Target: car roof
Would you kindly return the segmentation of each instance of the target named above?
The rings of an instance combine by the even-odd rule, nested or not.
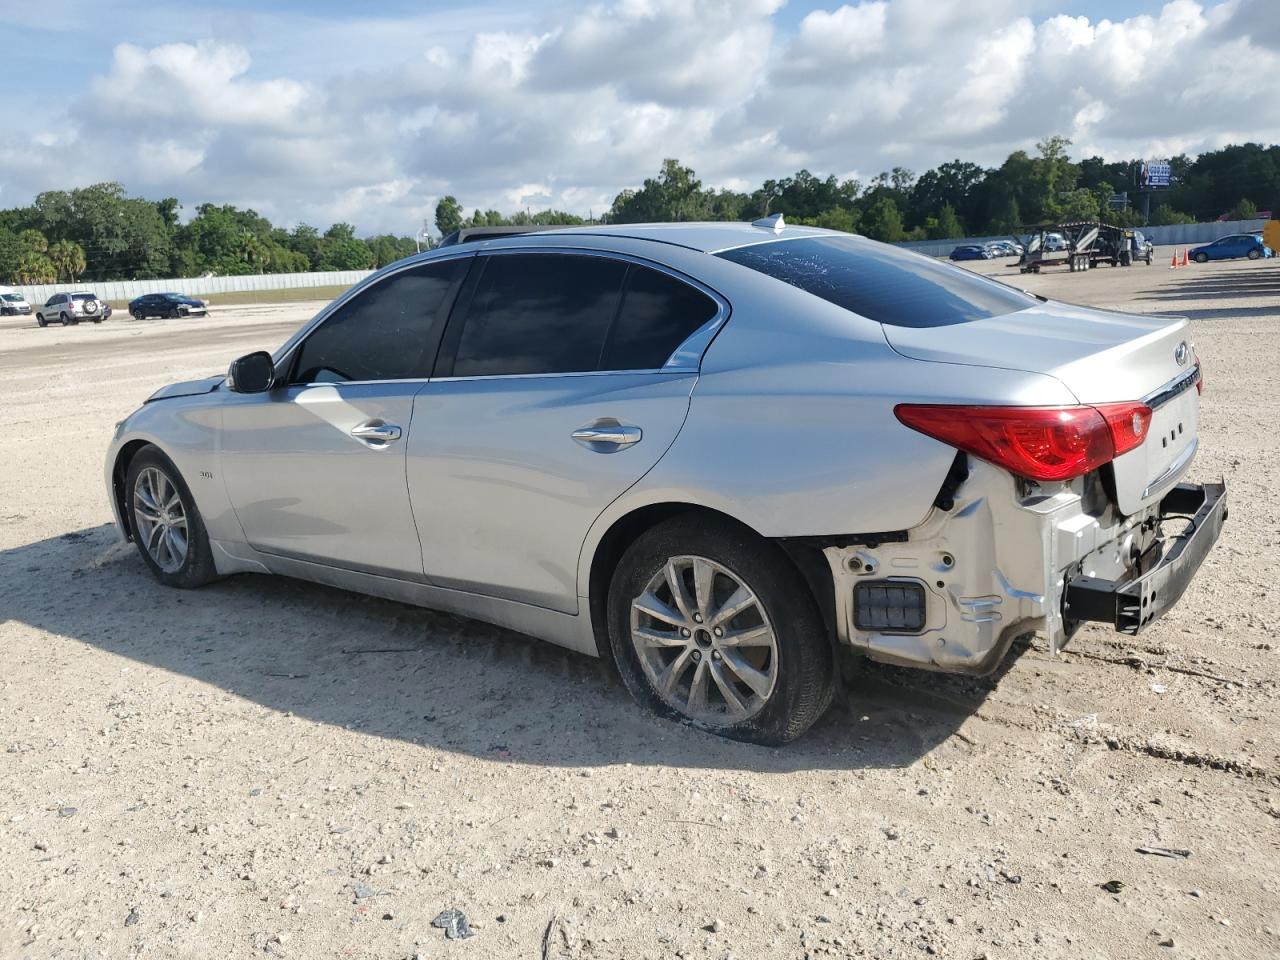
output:
[[[703,252],[717,252],[756,243],[815,236],[849,236],[845,233],[813,227],[784,225],[779,229],[743,222],[711,222],[616,224],[568,227],[524,233],[520,236],[486,241],[470,241],[478,246],[499,246],[526,241],[534,237],[579,236],[607,238],[611,237],[660,242]]]

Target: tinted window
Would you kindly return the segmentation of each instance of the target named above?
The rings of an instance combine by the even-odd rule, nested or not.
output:
[[[682,342],[717,313],[719,305],[709,297],[685,283],[658,271],[639,266],[631,266],[622,303],[601,364],[604,370],[660,369]]]
[[[466,270],[468,259],[456,259],[401,271],[358,294],[323,322],[302,344],[292,379],[295,383],[409,379],[428,378],[454,287]]]
[[[814,237],[763,243],[723,252],[717,255],[766,274],[874,321],[897,326],[916,327],[942,326],[1011,313],[1036,304],[1032,297],[969,272],[897,248],[854,237]]]
[[[459,339],[452,371],[454,376],[472,376],[580,372],[597,370],[606,338],[617,310],[627,264],[603,257],[542,254],[514,254],[488,257],[472,298]]]
[[[74,294],[72,300],[84,302],[96,299],[95,295],[91,293],[85,294]]]

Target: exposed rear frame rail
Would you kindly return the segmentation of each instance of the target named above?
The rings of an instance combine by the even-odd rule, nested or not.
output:
[[[1112,624],[1120,633],[1135,635],[1177,603],[1216,541],[1228,513],[1225,482],[1198,485],[1185,483],[1173,487],[1160,502],[1160,517],[1165,518],[1187,518],[1188,529],[1168,539],[1172,542],[1152,568],[1129,581],[1113,581],[1085,576],[1074,577],[1064,590],[1063,615],[1067,623],[1089,621]]]

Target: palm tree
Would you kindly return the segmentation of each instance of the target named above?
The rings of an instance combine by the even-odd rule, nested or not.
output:
[[[269,260],[269,251],[259,237],[248,230],[244,230],[241,234],[237,248],[237,256],[252,268],[257,266],[257,273],[263,273],[263,267]]]
[[[19,232],[18,240],[28,253],[43,254],[48,250],[48,241],[40,231],[28,228]]]
[[[43,253],[27,253],[21,259],[14,274],[17,284],[42,284],[56,282],[57,278],[55,267]]]
[[[76,277],[85,270],[86,266],[85,252],[79,244],[66,240],[60,240],[50,245],[47,251],[47,257],[56,270],[59,280],[64,274],[69,281],[74,281]]]

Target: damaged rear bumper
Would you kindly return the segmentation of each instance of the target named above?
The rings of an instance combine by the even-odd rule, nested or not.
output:
[[[1135,635],[1174,606],[1181,597],[1220,535],[1227,513],[1226,488],[1223,482],[1202,485],[1178,484],[1160,502],[1160,517],[1184,519],[1188,526],[1183,532],[1159,542],[1161,548],[1148,569],[1131,578],[1117,581],[1085,576],[1075,577],[1068,582],[1064,595],[1063,614],[1068,623],[1089,621],[1112,624],[1118,632]]]
[[[1177,485],[1163,499],[1127,516],[1118,512],[1097,474],[1056,485],[1028,485],[990,464],[971,458],[952,495],[942,496],[921,525],[899,533],[850,538],[823,546],[835,589],[835,623],[839,641],[879,661],[956,673],[983,674],[995,670],[1015,638],[1031,633],[1045,638],[1052,654],[1060,651],[1085,621],[1101,621],[1131,634],[1170,609],[1188,586],[1217,538],[1227,511],[1224,485]]]

